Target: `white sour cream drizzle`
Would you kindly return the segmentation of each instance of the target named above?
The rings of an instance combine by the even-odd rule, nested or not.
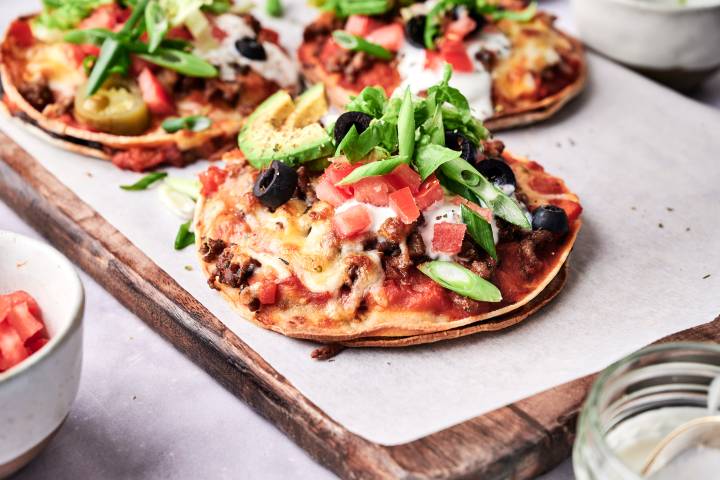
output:
[[[243,18],[233,14],[222,14],[215,18],[216,25],[227,34],[218,47],[208,50],[195,49],[194,53],[219,68],[220,72],[220,78],[224,81],[233,81],[236,77],[236,65],[243,65],[248,66],[265,78],[274,81],[283,88],[297,84],[298,73],[296,66],[289,56],[277,45],[271,42],[262,42],[267,56],[266,60],[252,60],[240,54],[235,46],[236,41],[244,37],[256,38],[256,34]]]
[[[449,84],[460,90],[466,97],[475,115],[482,119],[492,116],[494,110],[492,102],[492,81],[490,73],[486,70],[482,63],[475,58],[477,53],[484,49],[494,52],[500,59],[509,56],[511,45],[509,40],[502,32],[481,32],[479,37],[466,43],[467,53],[474,66],[474,71],[470,73],[454,72]],[[443,69],[440,65],[437,69],[425,68],[426,56],[425,50],[413,46],[406,41],[398,54],[399,61],[398,70],[404,80],[398,88],[402,92],[408,85],[412,93],[417,94],[428,89],[442,80]]]

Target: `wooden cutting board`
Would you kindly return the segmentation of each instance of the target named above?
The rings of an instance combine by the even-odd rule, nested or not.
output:
[[[547,471],[569,455],[574,437],[576,418],[593,376],[578,379],[412,442],[394,446],[375,444],[350,432],[319,409],[102,217],[61,183],[36,160],[4,134],[0,132],[0,198],[59,249],[93,277],[129,309],[214,377],[227,388],[275,425],[322,464],[345,478],[442,478],[527,479]],[[660,341],[694,340],[716,342],[720,340],[720,317],[709,323],[667,337]]]

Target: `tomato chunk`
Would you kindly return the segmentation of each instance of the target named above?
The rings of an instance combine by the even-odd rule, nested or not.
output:
[[[395,212],[403,223],[408,224],[412,223],[419,217],[420,213],[409,187],[405,187],[395,192],[394,192],[389,195],[389,205]]]
[[[227,172],[224,170],[216,166],[210,166],[206,171],[199,174],[199,180],[202,186],[201,191],[202,195],[207,196],[211,195],[218,190],[219,186],[223,184],[227,176]]]
[[[573,201],[562,199],[552,199],[550,203],[563,209],[568,217],[568,223],[571,225],[578,219],[582,212],[582,206],[578,203]]]
[[[547,175],[533,175],[529,182],[530,187],[537,192],[543,194],[556,194],[563,193],[565,190],[563,181],[557,178]]]
[[[437,179],[434,174],[429,177],[421,184],[415,197],[416,204],[422,212],[438,201],[442,200],[444,197],[444,193],[438,179]]]
[[[326,168],[324,175],[330,182],[334,186],[352,196],[353,192],[353,185],[339,186],[336,185],[357,168],[362,165],[361,163],[353,164],[346,162],[334,162]]]
[[[129,10],[121,8],[118,4],[113,2],[109,4],[100,6],[94,10],[92,14],[80,22],[77,28],[80,29],[103,28],[111,30],[115,30],[127,21],[130,14]]]
[[[452,66],[454,71],[458,72],[471,73],[474,69],[473,64],[462,41],[455,41],[447,39],[439,43],[439,50],[443,59]]]
[[[414,195],[418,192],[422,180],[419,174],[407,164],[403,163],[394,169],[387,177],[393,187],[398,190],[408,186]]]
[[[20,20],[15,20],[10,24],[8,31],[8,37],[13,39],[18,47],[28,48],[34,44],[35,39],[28,21]]]
[[[383,26],[374,30],[365,37],[367,41],[377,44],[392,52],[398,52],[402,47],[405,40],[403,27],[399,23],[394,23],[389,25]]]
[[[455,197],[452,202],[459,205],[464,205],[472,210],[487,221],[491,222],[493,218],[492,210],[485,208],[481,207],[477,204],[466,199],[461,197]]]
[[[322,176],[318,182],[315,188],[316,195],[319,199],[328,203],[336,207],[342,204],[346,201],[352,198],[352,194],[347,192],[344,188],[336,187],[326,176]]]
[[[374,30],[381,26],[380,22],[368,16],[353,14],[348,17],[345,25],[344,30],[354,35],[364,37]]]
[[[375,176],[365,178],[353,184],[354,198],[360,202],[367,203],[377,206],[387,206],[389,201],[389,193],[395,190],[386,180],[384,177]]]
[[[172,115],[175,111],[175,107],[169,95],[162,85],[149,68],[145,68],[139,75],[138,80],[143,99],[152,113],[158,115]]]
[[[44,326],[36,317],[31,314],[27,303],[19,303],[13,306],[7,317],[7,321],[11,327],[13,327],[18,334],[22,342],[24,342],[38,333],[43,330]]]
[[[372,219],[366,206],[360,205],[356,205],[336,214],[333,219],[333,227],[335,232],[341,239],[353,237],[368,230],[372,223]]]
[[[459,224],[443,222],[435,223],[432,241],[432,249],[437,252],[449,254],[455,254],[460,252],[464,236],[467,228],[465,224]]]
[[[23,343],[22,339],[15,329],[7,322],[0,322],[0,371],[6,370],[14,366],[27,358],[29,354]]]

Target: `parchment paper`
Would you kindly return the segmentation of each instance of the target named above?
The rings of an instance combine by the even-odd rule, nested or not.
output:
[[[571,258],[570,278],[565,289],[553,303],[514,330],[497,334],[479,335],[443,344],[398,350],[347,350],[330,363],[310,360],[311,343],[292,340],[259,328],[238,317],[205,282],[195,264],[193,251],[174,252],[171,245],[180,222],[160,204],[156,191],[124,192],[117,186],[137,180],[138,175],[118,170],[108,163],[67,153],[40,141],[4,119],[1,128],[146,253],[327,414],[352,431],[372,441],[387,444],[403,444],[556,385],[600,369],[629,352],[670,333],[712,320],[720,309],[720,113],[686,99],[591,54],[589,90],[554,120],[539,126],[500,135],[514,152],[531,156],[566,181],[580,196],[584,209],[584,225]],[[187,175],[206,167],[199,164],[170,174]],[[294,3],[286,18],[301,18]],[[285,25],[281,33],[293,32]]]

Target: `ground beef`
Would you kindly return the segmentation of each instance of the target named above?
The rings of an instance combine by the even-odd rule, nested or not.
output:
[[[212,262],[216,260],[221,253],[226,249],[227,245],[222,239],[209,239],[202,243],[200,250],[200,253],[203,257],[203,261],[208,262]]]
[[[400,243],[406,238],[408,234],[413,228],[413,224],[405,224],[398,217],[393,217],[386,220],[380,227],[378,231],[379,236],[388,241],[396,243]]]
[[[343,67],[342,72],[345,79],[350,82],[355,82],[360,74],[368,70],[372,67],[375,58],[362,51],[354,53],[347,64]]]
[[[210,285],[213,286],[215,281],[234,288],[244,288],[247,284],[248,280],[260,265],[257,260],[247,257],[238,261],[230,250],[226,249],[218,257],[215,270],[209,280]]]
[[[552,241],[554,237],[553,233],[545,230],[537,230],[529,234],[520,241],[518,247],[521,259],[521,268],[524,275],[529,278],[539,271],[543,264],[538,255],[542,248]]]
[[[495,270],[497,263],[490,255],[479,247],[466,235],[463,241],[462,248],[458,255],[461,264],[483,278],[487,280],[491,278]]]
[[[233,105],[238,103],[242,89],[240,84],[235,82],[226,82],[219,79],[208,79],[204,82],[203,97],[210,102],[218,102]]]
[[[303,34],[303,38],[305,42],[311,42],[319,37],[323,39],[331,35],[333,31],[338,30],[343,28],[343,20],[331,14],[323,14],[315,21],[306,27]]]
[[[425,251],[426,247],[419,231],[415,227],[408,235],[406,241],[409,256],[413,261],[415,263],[425,257]]]
[[[19,92],[31,106],[41,113],[46,107],[54,102],[54,96],[47,83],[43,81],[22,84],[18,89]]]
[[[314,204],[317,200],[314,188],[312,186],[310,177],[307,168],[301,165],[297,170],[298,178],[298,184],[296,192],[296,196],[302,200],[306,201],[308,205]]]
[[[483,48],[475,54],[475,59],[483,65],[487,72],[491,72],[494,68],[497,62],[497,56],[495,52],[491,50]]]
[[[492,276],[498,263],[492,258],[488,254],[485,259],[472,261],[470,264],[469,269],[486,280],[489,280]]]
[[[383,257],[383,266],[385,273],[387,279],[396,280],[403,284],[408,284],[411,279],[410,271],[414,266],[409,256],[400,254],[388,257]]]
[[[249,14],[243,14],[241,16],[248,26],[253,30],[256,35],[259,34],[262,29],[262,26],[258,20],[253,15]]]
[[[482,148],[477,157],[477,162],[492,158],[500,158],[505,148],[504,143],[500,140],[492,139],[482,140]]]

